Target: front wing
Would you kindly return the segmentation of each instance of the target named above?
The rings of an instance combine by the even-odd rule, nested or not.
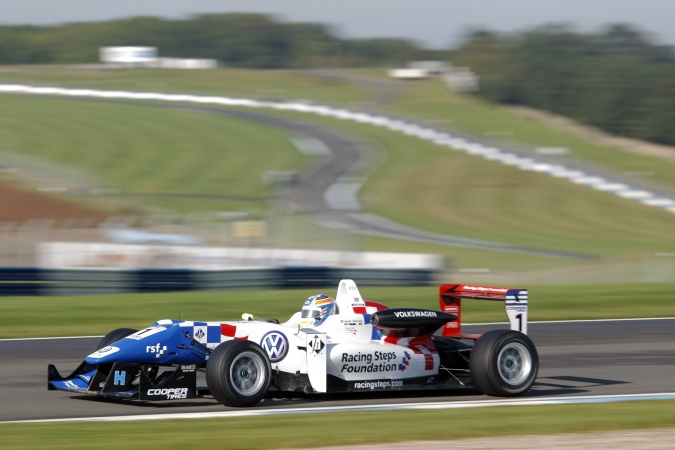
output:
[[[48,365],[48,390],[59,390],[108,398],[117,398],[155,401],[156,400],[185,399],[202,397],[208,393],[206,389],[196,387],[196,365],[187,365],[172,367],[160,373],[156,372],[156,368],[142,365],[137,363],[115,363],[111,365],[94,365],[83,362],[73,373],[66,377],[61,376],[54,365]]]

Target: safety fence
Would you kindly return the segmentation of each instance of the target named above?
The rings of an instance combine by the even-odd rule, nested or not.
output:
[[[436,272],[430,269],[384,269],[328,267],[278,267],[223,270],[151,269],[51,269],[36,267],[0,267],[0,296],[90,295],[95,294],[167,292],[184,291],[209,291],[265,289],[299,289],[315,287],[334,287],[342,279],[353,279],[361,286],[422,286],[434,283]]]

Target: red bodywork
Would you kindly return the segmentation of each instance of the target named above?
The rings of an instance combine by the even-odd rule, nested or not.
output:
[[[506,294],[513,288],[494,287],[460,284],[442,284],[440,287],[439,298],[440,310],[457,316],[457,320],[447,323],[442,329],[442,335],[446,336],[470,339],[477,339],[481,335],[469,334],[463,334],[461,330],[461,299],[487,300],[496,301],[506,301]]]

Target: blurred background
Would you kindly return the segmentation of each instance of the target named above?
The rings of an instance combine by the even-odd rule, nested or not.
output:
[[[356,5],[333,5],[311,1],[247,2],[244,11],[238,2],[104,2],[94,10],[86,1],[49,2],[33,0],[5,6],[0,21],[0,158],[0,264],[33,283],[31,269],[183,269],[226,272],[267,268],[302,268],[301,275],[277,274],[315,280],[362,276],[376,284],[423,284],[455,280],[505,284],[673,282],[675,271],[675,34],[665,19],[675,14],[674,7],[660,2],[622,3],[615,8],[574,1],[544,9],[536,2],[472,2],[471,6],[433,0],[413,8],[406,2],[372,2]],[[125,92],[104,97],[68,92],[68,88]],[[20,90],[14,86],[53,87],[62,91]],[[49,275],[64,282],[81,276]],[[246,100],[233,106],[222,99]]]

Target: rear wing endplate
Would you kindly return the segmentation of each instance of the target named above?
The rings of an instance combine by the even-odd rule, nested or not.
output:
[[[442,330],[443,336],[458,336],[462,334],[461,327],[461,299],[500,301],[505,302],[505,310],[512,330],[518,331],[527,334],[528,311],[528,289],[522,289],[495,287],[460,284],[442,284],[440,288],[439,299],[441,311],[458,316],[457,320],[447,323]]]

